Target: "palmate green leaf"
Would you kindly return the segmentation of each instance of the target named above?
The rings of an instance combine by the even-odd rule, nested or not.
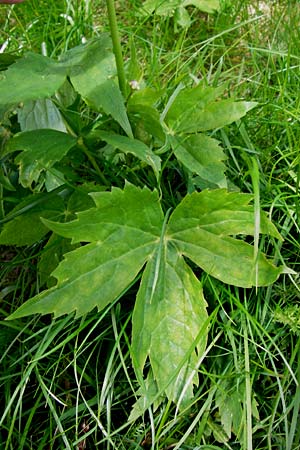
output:
[[[102,131],[100,131],[99,135],[105,142],[109,144],[115,148],[117,148],[126,154],[128,153],[132,154],[148,165],[152,167],[155,174],[158,179],[161,168],[161,159],[156,155],[152,151],[147,145],[137,139],[129,138],[128,137]]]
[[[38,130],[33,130],[19,133],[9,140],[5,150],[6,153],[22,150],[22,151],[15,159],[16,164],[18,164],[20,173],[19,178],[20,183],[25,187],[31,187],[32,183],[38,181],[41,172],[49,170],[56,162],[61,160],[72,147],[76,144],[77,140],[75,137],[56,130],[46,129],[42,129]]]
[[[168,137],[170,143],[176,157],[181,163],[193,173],[195,173],[200,176],[202,180],[209,182],[211,186],[223,188],[227,186],[227,183],[225,175],[226,166],[222,161],[226,159],[225,155],[217,140],[203,134],[197,134],[186,137],[172,136]]]
[[[159,236],[161,225],[163,219],[157,193],[146,189],[140,190],[128,184],[123,191],[114,187],[113,192],[93,193],[92,197],[95,202],[96,207],[80,213],[77,220],[63,224],[46,222],[53,232],[72,239],[72,243],[85,242],[90,243],[67,254],[65,259],[52,274],[58,279],[57,286],[36,296],[20,307],[11,318],[19,317],[37,312],[44,313],[54,312],[56,317],[74,311],[79,316],[96,307],[100,310],[120,295],[134,279],[145,263],[152,251]]]
[[[203,191],[188,196],[179,204],[168,220],[168,213],[164,219],[160,204],[158,193],[147,188],[141,189],[126,183],[124,190],[113,188],[111,192],[99,192],[91,194],[96,206],[78,214],[76,220],[66,223],[45,222],[53,232],[72,239],[72,244],[86,243],[68,254],[53,273],[58,285],[37,295],[25,303],[8,318],[13,319],[35,313],[53,313],[57,316],[75,311],[78,317],[96,307],[100,310],[121,296],[146,264],[133,313],[132,350],[133,364],[140,381],[146,361],[149,357],[156,387],[153,392],[153,383],[149,387],[148,401],[154,401],[153,395],[165,394],[180,405],[185,405],[193,395],[193,385],[197,383],[197,367],[205,348],[207,333],[207,323],[206,304],[200,283],[183,257],[187,257],[204,270],[223,281],[244,287],[256,285],[255,269],[258,264],[258,284],[265,285],[273,282],[282,271],[261,255],[254,261],[254,246],[232,236],[254,234],[254,208],[248,205],[252,197],[246,194],[229,193],[225,190]],[[281,238],[276,229],[263,214],[261,220],[261,233]]]

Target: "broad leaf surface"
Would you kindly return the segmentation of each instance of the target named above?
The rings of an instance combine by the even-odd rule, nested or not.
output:
[[[176,8],[179,7],[182,2],[182,0],[145,0],[142,6],[142,13],[145,14],[151,14],[154,12],[158,15],[171,15],[171,17],[174,13]]]
[[[22,107],[18,109],[18,122],[20,123],[21,131],[27,131],[37,129],[47,128],[52,129],[63,132],[67,131],[61,115],[58,109],[53,102],[49,99],[38,99],[40,100],[30,101],[26,102]]]
[[[256,281],[253,246],[231,236],[238,235],[254,235],[254,218],[253,207],[248,205],[252,195],[236,193],[229,193],[224,189],[209,191],[187,195],[171,216],[167,232],[182,254],[186,256],[205,271],[223,282],[243,287],[250,287],[255,285]],[[282,271],[282,267],[276,267],[260,252],[258,259],[258,285],[262,286],[273,283]],[[280,239],[280,235],[270,221],[262,213],[261,218],[261,233],[268,234]]]
[[[219,0],[146,0],[143,4],[143,10],[144,14],[150,14],[154,12],[159,15],[170,15],[172,16],[177,8],[188,6],[195,6],[200,10],[204,12],[211,13],[220,9]]]
[[[38,181],[41,172],[50,169],[56,162],[61,160],[64,156],[76,143],[77,139],[65,133],[56,130],[46,129],[39,130],[34,130],[18,133],[8,142],[6,149],[6,153],[21,150],[23,151],[15,158],[15,162],[19,165],[20,177],[19,179],[21,184],[25,187],[31,187],[32,183]]]
[[[97,207],[78,214],[78,220],[64,224],[47,222],[48,226],[55,232],[66,237],[72,237],[72,243],[85,242],[89,243],[68,254],[53,274],[58,280],[57,286],[49,291],[44,291],[23,305],[11,318],[18,317],[35,312],[45,313],[53,311],[56,317],[75,310],[77,315],[81,315],[96,307],[100,310],[120,295],[134,279],[151,253],[159,236],[162,216],[157,194],[145,189],[140,190],[128,185],[124,191],[113,189],[111,193],[107,192],[91,194]]]
[[[101,84],[91,85],[90,79],[89,81],[87,77],[84,79],[85,83],[85,89],[83,89],[83,84],[79,89],[77,84],[78,92],[82,95],[86,102],[88,104],[98,110],[103,110],[106,114],[110,114],[120,125],[129,137],[133,137],[130,123],[127,114],[123,97],[119,88],[114,80],[109,79]]]
[[[169,141],[173,149],[175,155],[178,160],[193,173],[197,174],[204,180],[208,182],[215,187],[226,187],[227,183],[225,175],[226,166],[223,162],[226,158],[224,153],[217,140],[203,134],[196,134],[186,138],[173,136],[169,136]]]
[[[55,93],[63,83],[66,77],[66,69],[60,66],[59,63],[47,57],[33,53],[27,53],[24,57],[19,59],[4,72],[0,74],[0,100],[2,105],[10,105],[46,97],[49,97]]]
[[[212,88],[204,86],[201,84],[193,88],[187,88],[180,91],[171,106],[166,116],[166,122],[172,133],[194,133],[201,132],[223,127],[236,121],[242,117],[250,110],[256,106],[257,102],[244,102],[242,101],[236,102],[230,99],[222,100],[217,100],[225,87]]]
[[[181,89],[174,99],[167,113],[166,117],[166,121],[168,124],[172,124],[175,122],[179,122],[185,118],[187,111],[192,111],[195,109],[204,109],[208,105],[214,102],[224,93],[225,88],[224,84],[215,88],[204,85],[203,83],[199,83],[197,86],[190,88],[185,88]]]
[[[71,81],[75,89],[83,98],[88,104],[97,110],[104,110],[105,114],[110,114],[122,127],[129,137],[132,133],[123,98],[119,88],[113,79],[116,75],[115,57],[112,51],[112,44],[110,38],[105,34],[96,40],[92,40],[84,46],[79,46],[67,52],[61,59],[61,63],[67,66]]]
[[[132,137],[132,130],[127,115],[123,97],[118,86],[113,79],[116,75],[116,66],[110,38],[104,34],[99,37],[68,51],[57,61],[41,55],[29,53],[10,66],[7,71],[0,75],[0,99],[1,105],[11,105],[49,97],[55,94],[64,84],[68,76],[75,89],[89,105],[98,110],[102,109],[106,114],[110,114],[122,127],[128,136]]]
[[[133,316],[132,349],[137,358],[136,362],[138,370],[142,372],[148,355],[159,392],[166,392],[168,398],[178,403],[179,397],[185,386],[187,379],[191,377],[191,381],[188,385],[181,400],[183,404],[193,396],[193,383],[197,385],[198,377],[194,371],[197,364],[197,357],[195,351],[195,342],[198,355],[202,355],[206,345],[207,329],[202,330],[201,338],[197,338],[207,319],[206,304],[200,283],[175,247],[165,242],[156,252],[148,263],[143,276],[137,298]]]
[[[145,363],[149,358],[158,395],[164,392],[168,398],[184,406],[193,396],[193,385],[197,383],[197,366],[205,348],[207,332],[207,321],[206,304],[200,283],[183,257],[187,257],[204,270],[223,281],[244,287],[256,285],[254,251],[253,246],[232,236],[254,234],[254,208],[248,205],[252,196],[238,193],[229,193],[225,190],[204,191],[187,196],[177,207],[168,221],[168,214],[164,220],[157,192],[127,184],[123,190],[114,187],[111,192],[92,193],[92,197],[96,206],[78,214],[76,220],[66,223],[45,222],[51,230],[72,240],[72,244],[86,243],[66,255],[53,274],[58,285],[35,296],[20,307],[9,319],[17,318],[34,313],[53,313],[57,316],[75,311],[78,317],[96,307],[100,310],[123,294],[145,265],[133,315],[132,346],[133,362],[138,378],[141,379]],[[259,283],[263,285],[273,282],[283,270],[277,268],[261,254],[258,259]],[[279,233],[266,217],[262,215],[260,232],[280,239]],[[149,388],[148,402],[153,400],[153,382]]]
[[[161,161],[159,157],[153,153],[151,149],[147,145],[140,141],[136,139],[132,139],[125,136],[118,135],[106,132],[100,132],[99,135],[104,141],[116,148],[117,148],[126,154],[128,153],[132,154],[148,165],[152,167],[155,174],[158,179],[161,167]]]

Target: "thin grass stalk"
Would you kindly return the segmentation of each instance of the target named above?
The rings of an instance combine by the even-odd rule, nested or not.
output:
[[[124,98],[126,98],[126,79],[123,58],[121,44],[118,30],[115,7],[113,0],[106,0],[108,15],[110,29],[113,45],[113,49],[115,57],[117,69],[117,74],[118,78],[119,86]]]

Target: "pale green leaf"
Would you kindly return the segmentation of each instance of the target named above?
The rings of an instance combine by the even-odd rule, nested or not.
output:
[[[232,100],[219,100],[221,101],[210,103],[203,108],[199,108],[195,105],[193,109],[186,111],[186,114],[173,124],[172,129],[178,133],[194,133],[201,132],[223,127],[236,121],[245,116],[247,112],[257,106],[257,102],[236,102]]]
[[[77,139],[65,133],[59,131],[48,129],[42,129],[40,130],[34,130],[18,133],[9,141],[6,147],[6,153],[21,150],[23,151],[15,158],[15,162],[18,164],[20,173],[20,183],[25,187],[31,187],[32,183],[38,181],[41,172],[50,169],[56,162],[61,160],[64,156],[76,143]]]
[[[177,8],[181,7],[190,6],[194,6],[204,12],[211,13],[220,9],[219,0],[146,0],[142,5],[144,15],[152,14],[154,11],[156,15],[169,16],[173,16]]]
[[[168,221],[168,214],[163,218],[158,193],[126,184],[124,190],[113,188],[111,192],[99,192],[91,194],[96,206],[79,213],[76,220],[66,223],[45,222],[53,232],[72,239],[73,244],[85,244],[66,255],[53,274],[58,285],[37,295],[28,301],[8,318],[12,319],[35,313],[53,313],[57,316],[75,311],[78,317],[96,307],[99,310],[121,297],[145,265],[133,315],[132,340],[132,357],[138,380],[142,380],[144,366],[149,358],[155,384],[148,384],[147,403],[139,404],[136,413],[163,393],[180,406],[188,404],[193,395],[193,386],[198,383],[197,370],[205,349],[208,324],[205,301],[199,281],[183,257],[187,257],[207,272],[224,281],[240,286],[256,285],[255,268],[257,262],[259,284],[270,284],[282,272],[282,268],[277,268],[262,255],[255,262],[253,246],[232,236],[254,234],[254,210],[249,204],[252,196],[238,193],[229,193],[225,190],[205,191],[187,196],[177,207]],[[278,231],[262,214],[261,232],[279,238]]]
[[[215,88],[210,87],[200,82],[198,85],[191,88],[185,88],[181,89],[175,97],[170,106],[167,112],[166,117],[166,123],[172,127],[174,123],[179,123],[184,120],[189,112],[192,112],[196,109],[202,110],[210,104],[215,102],[223,93],[225,89],[224,85],[219,86]]]
[[[62,67],[59,63],[47,57],[33,53],[29,53],[19,59],[0,75],[0,99],[1,105],[10,105],[51,96],[55,93],[64,82],[67,74],[66,68]]]
[[[185,6],[194,6],[200,10],[207,13],[212,13],[220,10],[220,1],[218,0],[185,0],[182,2],[184,7]]]
[[[186,256],[208,273],[224,282],[243,287],[250,287],[256,284],[256,266],[253,246],[232,236],[240,234],[245,235],[254,235],[254,208],[248,204],[252,197],[246,194],[230,193],[222,189],[207,191],[187,195],[171,216],[167,232],[169,237],[176,245],[181,253]],[[258,257],[258,281],[257,285],[261,286],[270,284],[275,281],[282,271],[282,267],[275,267],[261,252]],[[261,220],[261,233],[268,234],[280,239],[280,236],[276,229],[268,219],[262,213]]]
[[[191,24],[191,19],[189,14],[187,10],[183,7],[178,7],[176,10],[174,17],[176,24],[183,28],[188,28]]]
[[[161,168],[161,161],[159,157],[153,153],[151,149],[145,144],[137,139],[129,138],[128,137],[102,131],[98,134],[105,142],[109,144],[115,148],[117,148],[126,154],[128,153],[132,154],[148,165],[152,167],[157,178],[158,178]]]
[[[181,163],[193,173],[197,174],[204,180],[210,183],[211,186],[225,188],[227,185],[225,174],[226,166],[222,161],[226,159],[225,155],[217,140],[203,134],[197,134],[182,138],[184,137],[169,136],[169,141],[176,157]]]
[[[197,384],[198,380],[196,369],[197,361],[196,349],[200,358],[206,347],[207,327],[204,327],[207,318],[206,305],[200,283],[172,244],[165,243],[149,261],[144,272],[137,298],[133,316],[132,346],[138,371],[142,371],[147,356],[149,356],[154,377],[159,391],[166,392],[169,399],[185,404],[193,397],[193,384]]]
[[[58,281],[56,286],[35,296],[19,308],[11,317],[12,319],[35,313],[47,313],[54,312],[55,317],[74,311],[79,316],[96,307],[100,310],[121,295],[137,275],[151,254],[159,237],[162,219],[162,215],[157,194],[145,189],[141,190],[128,184],[123,191],[116,188],[110,192],[96,193],[92,194],[96,207],[78,214],[78,219],[64,224],[50,222],[46,223],[52,230],[66,237],[73,237],[72,242],[89,242],[89,243],[67,254],[53,274]]]
[[[230,99],[222,100],[217,100],[224,90],[224,85],[214,89],[200,84],[193,88],[186,88],[181,90],[176,97],[168,110],[165,120],[172,133],[196,133],[223,127],[243,117],[246,113],[258,104],[255,102],[236,102]]]
[[[220,381],[216,395],[215,402],[219,412],[221,422],[223,429],[229,439],[233,430],[236,437],[241,431],[243,423],[243,406],[245,391],[245,385],[243,381],[236,385],[231,383],[230,379],[225,379]]]
[[[69,50],[61,56],[59,62],[62,67],[66,68],[73,84],[87,93],[95,86],[100,85],[117,75],[114,55],[112,51],[112,43],[110,37],[106,34],[99,35],[99,37],[92,39],[85,43],[75,47]]]
[[[69,65],[70,79],[75,89],[83,98],[88,104],[97,110],[103,110],[106,114],[110,114],[121,126],[128,136],[132,137],[132,130],[128,118],[123,97],[117,84],[113,79],[116,74],[115,58],[112,49],[112,44],[110,38],[106,35],[102,35],[99,39],[91,41],[84,46],[81,46],[66,53],[61,60],[64,64]]]
[[[165,16],[172,16],[175,12],[176,8],[182,3],[182,0],[145,0],[142,6],[142,13],[145,15],[149,15],[155,12],[155,14]]]
[[[150,369],[147,375],[147,379],[140,384],[142,384],[138,390],[137,394],[139,397],[136,401],[133,406],[129,417],[127,422],[135,421],[145,413],[150,406],[154,405],[154,411],[158,407],[162,400],[162,396],[160,396],[157,385],[153,377],[153,373],[151,369]]]

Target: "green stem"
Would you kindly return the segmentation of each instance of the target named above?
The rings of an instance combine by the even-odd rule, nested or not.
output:
[[[124,67],[122,51],[120,39],[118,29],[115,8],[114,4],[114,0],[106,0],[110,28],[111,36],[113,44],[113,49],[116,61],[117,71],[119,86],[124,98],[126,98],[126,79]]]
[[[83,151],[86,155],[93,167],[100,179],[102,183],[106,186],[110,186],[110,184],[99,167],[95,159],[87,147],[84,143],[82,138],[79,138],[78,143],[78,145]]]

